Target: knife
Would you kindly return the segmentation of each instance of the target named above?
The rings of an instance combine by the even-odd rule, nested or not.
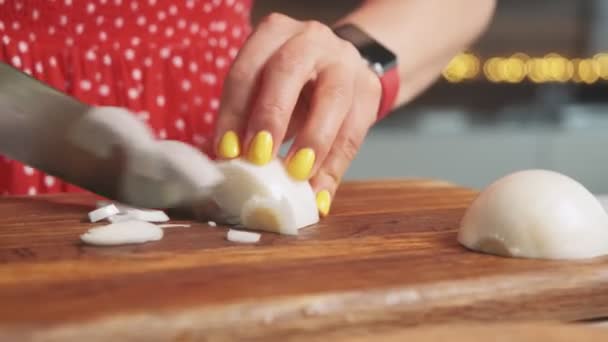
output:
[[[191,147],[164,144],[154,139],[148,127],[125,109],[110,107],[91,107],[57,90],[0,61],[0,153],[65,181],[112,200],[134,206],[153,208],[173,208],[201,198],[223,179],[219,170],[203,153]],[[186,153],[180,164],[174,153]],[[195,167],[198,173],[189,168]]]

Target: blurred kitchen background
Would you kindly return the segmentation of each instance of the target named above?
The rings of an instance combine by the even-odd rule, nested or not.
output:
[[[426,93],[373,128],[360,153],[347,174],[347,179],[407,177],[428,177],[444,179],[467,186],[478,188],[507,173],[525,168],[545,168],[562,172],[580,181],[592,191],[608,193],[608,61],[608,0],[499,0],[493,22],[483,37],[467,51],[455,57],[446,67],[442,78]],[[301,19],[313,18],[329,23],[360,2],[352,0],[331,1],[285,1],[259,0],[257,4],[254,21],[273,9]]]

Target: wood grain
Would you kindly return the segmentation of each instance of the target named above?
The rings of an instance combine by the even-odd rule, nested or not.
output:
[[[199,340],[201,336],[213,340],[284,340],[296,336],[318,336],[355,327],[368,331],[399,328],[423,324],[460,321],[543,320],[578,320],[608,316],[608,259],[562,262],[502,258],[470,252],[456,242],[456,233],[460,217],[477,192],[442,182],[424,180],[392,180],[386,181],[345,183],[335,199],[332,215],[316,225],[305,229],[296,237],[263,234],[261,243],[254,245],[238,245],[225,240],[225,227],[212,228],[203,223],[189,222],[193,227],[168,229],[163,240],[149,244],[102,248],[82,245],[78,236],[92,226],[86,219],[96,200],[83,194],[0,199],[0,340],[24,340],[39,333],[62,340],[104,340],[128,336],[145,340]]]

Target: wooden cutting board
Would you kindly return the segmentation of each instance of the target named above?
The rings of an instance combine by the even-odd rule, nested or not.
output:
[[[314,226],[304,229],[298,237],[263,234],[261,242],[255,245],[234,244],[225,240],[226,228],[191,222],[193,227],[167,229],[164,240],[148,244],[114,247],[93,247],[80,244],[78,236],[92,226],[86,219],[86,213],[94,207],[95,199],[86,195],[66,195],[0,199],[0,340],[22,340],[29,334],[44,333],[49,340],[84,340],[138,337],[143,341],[162,340],[190,340],[202,336],[215,340],[237,338],[267,341],[321,334],[354,327],[368,331],[384,328],[467,320],[582,320],[608,315],[608,259],[564,262],[502,258],[470,252],[457,243],[456,236],[459,220],[476,192],[443,182],[420,180],[345,183],[337,195],[331,216]]]

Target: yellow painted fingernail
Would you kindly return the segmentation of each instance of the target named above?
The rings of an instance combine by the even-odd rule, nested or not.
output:
[[[309,148],[302,148],[295,153],[290,159],[287,166],[287,170],[290,176],[298,180],[307,180],[309,177],[313,167],[315,160],[315,153],[313,149]]]
[[[249,161],[255,164],[260,165],[264,165],[271,161],[272,156],[273,146],[273,140],[272,136],[269,132],[265,131],[261,131],[256,134],[253,140],[248,152],[248,157]]]
[[[218,151],[218,155],[223,158],[234,158],[240,156],[240,146],[239,139],[237,135],[234,131],[227,131],[222,137],[220,141]]]
[[[331,196],[328,190],[323,190],[319,192],[318,192],[316,197],[316,201],[319,212],[322,217],[324,217],[328,215],[330,210],[331,204]]]

